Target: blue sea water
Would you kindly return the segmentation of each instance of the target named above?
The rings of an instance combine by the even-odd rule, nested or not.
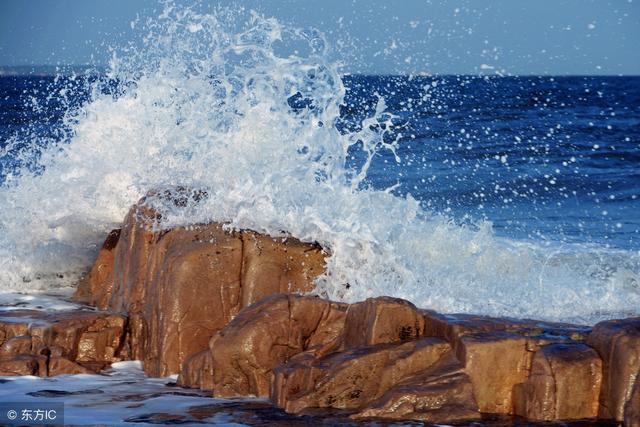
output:
[[[493,78],[454,76],[409,79],[402,77],[355,77],[347,83],[352,90],[345,116],[358,113],[376,91],[385,95],[390,108],[404,125],[399,154],[405,160],[398,164],[388,157],[378,159],[370,175],[371,183],[379,187],[399,183],[398,193],[410,193],[430,209],[449,213],[459,219],[489,219],[498,234],[519,238],[598,243],[628,249],[640,249],[640,77],[503,77]],[[425,100],[418,89],[431,83],[430,99]]]
[[[396,186],[392,193],[403,196],[410,193],[425,209],[444,214],[460,222],[490,221],[496,234],[524,240],[598,244],[629,250],[640,250],[640,77],[588,76],[536,76],[514,77],[452,76],[382,76],[346,75],[343,80],[347,90],[337,126],[343,131],[358,129],[363,119],[375,111],[378,96],[384,97],[387,112],[393,115],[394,128],[384,138],[397,141],[398,162],[392,152],[382,151],[376,154],[363,185],[383,189]],[[85,78],[76,80],[52,75],[12,75],[0,77],[0,181],[26,163],[37,170],[37,163],[30,164],[44,145],[67,137],[61,122],[69,108],[82,104],[89,97]],[[354,147],[350,163],[357,164],[363,161],[361,152]],[[291,98],[291,106],[299,108],[302,101]],[[64,96],[56,95],[56,88],[64,89]]]

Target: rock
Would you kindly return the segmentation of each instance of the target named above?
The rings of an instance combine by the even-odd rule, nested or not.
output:
[[[153,376],[163,376],[180,372],[182,364],[190,357],[206,349],[210,338],[225,325],[244,307],[270,294],[285,292],[307,292],[312,289],[315,278],[323,272],[325,254],[319,246],[303,243],[291,237],[275,238],[248,231],[240,232],[226,231],[221,224],[196,225],[162,230],[158,223],[159,214],[147,203],[155,197],[170,199],[178,206],[186,205],[185,197],[199,198],[183,190],[148,195],[132,208],[125,220],[118,238],[111,236],[107,239],[87,280],[82,282],[76,294],[77,299],[96,305],[100,308],[128,314],[130,318],[130,357],[143,359],[145,372]]]
[[[541,322],[540,321],[490,317],[468,314],[443,314],[430,310],[420,310],[425,320],[425,335],[443,338],[451,343],[456,352],[462,336],[475,333],[506,332],[515,333],[525,337],[529,337],[529,351],[535,351],[541,345],[552,342],[584,342],[591,329],[584,326],[561,323]]]
[[[49,359],[48,366],[48,376],[53,376],[65,374],[86,374],[95,373],[95,372],[69,360],[63,357],[58,356],[54,356]]]
[[[624,419],[624,424],[628,427],[640,427],[640,381],[637,376],[635,383],[635,385],[630,397],[625,406]]]
[[[0,347],[0,360],[5,359],[9,359],[21,354],[29,354],[31,351],[31,337],[27,335],[22,335],[18,336],[15,336],[5,341]]]
[[[0,360],[0,376],[30,375],[38,375],[40,366],[36,357],[32,355],[24,354],[20,354],[10,359]]]
[[[213,362],[210,349],[206,349],[192,356],[184,362],[178,379],[177,384],[183,387],[196,388],[209,391],[213,391],[214,387],[213,378]]]
[[[514,410],[512,395],[512,390],[515,385],[525,381],[528,375],[534,353],[543,346],[554,343],[570,343],[581,342],[586,338],[589,328],[575,325],[503,318],[494,318],[464,314],[443,315],[429,310],[421,310],[425,320],[425,335],[440,337],[449,341],[458,357],[464,364],[474,386],[476,398],[481,412],[505,414],[513,414]]]
[[[151,192],[129,211],[120,230],[114,230],[107,238],[90,273],[81,281],[75,298],[119,315],[104,313],[57,315],[56,319],[5,322],[0,316],[0,359],[8,371],[56,374],[98,370],[112,362],[126,358],[143,359],[145,372],[153,377],[179,373],[178,385],[212,391],[214,397],[267,396],[290,413],[322,410],[350,411],[353,419],[381,418],[427,422],[463,422],[478,419],[479,413],[518,414],[539,422],[600,417],[637,424],[640,357],[640,318],[603,322],[592,329],[575,325],[459,314],[447,315],[419,309],[407,301],[388,297],[372,298],[356,304],[342,304],[294,294],[312,291],[315,278],[324,272],[326,255],[317,244],[304,243],[291,237],[273,237],[250,231],[232,231],[216,223],[164,229],[159,221],[163,215],[152,206],[159,200],[181,209],[209,197],[206,191],[178,187],[171,190]],[[27,319],[28,312],[13,317]]]
[[[58,313],[46,314],[41,313],[38,321],[30,324],[29,333],[32,338],[34,353],[39,354],[47,348],[53,355],[58,355],[74,361],[111,363],[122,360],[117,353],[124,343],[125,320],[123,316],[106,313],[74,311]]]
[[[113,288],[113,279],[115,252],[116,246],[120,238],[121,230],[115,229],[110,232],[103,244],[93,265],[91,270],[87,276],[82,278],[78,285],[75,295],[77,301],[97,306],[103,308],[108,307],[109,303],[108,299]]]
[[[177,228],[162,236],[151,249],[148,284],[146,285],[147,303],[140,313],[148,331],[142,342],[144,346],[142,351],[145,371],[152,376],[164,376],[179,372],[183,361],[206,348],[212,335],[226,325],[240,309],[241,287],[240,277],[242,266],[242,241],[237,235],[226,233],[220,226]]]
[[[388,297],[369,298],[363,302],[353,304],[348,307],[343,340],[343,349],[349,349],[378,344],[400,342],[415,339],[424,334],[424,318],[417,308],[406,300]]]
[[[212,362],[214,397],[254,396],[267,397],[270,392],[272,369],[300,352],[323,348],[324,344],[333,342],[335,338],[334,333],[341,331],[345,316],[345,305],[324,300],[318,298],[279,294],[268,297],[244,310],[210,341],[210,347]]]
[[[243,247],[242,276],[242,307],[248,306],[272,294],[283,293],[304,293],[312,291],[314,279],[324,273],[324,253],[320,245],[303,243],[294,238],[275,239],[271,237],[250,231],[243,231],[241,235]]]
[[[297,413],[313,408],[364,409],[367,404],[379,398],[391,388],[404,380],[424,371],[435,364],[443,355],[451,350],[449,344],[437,338],[427,338],[398,344],[381,344],[342,351],[318,358],[311,357],[307,352],[274,369],[275,377],[270,399],[288,412]]]
[[[0,346],[6,341],[14,337],[19,336],[27,335],[29,327],[30,317],[34,312],[33,310],[27,310],[19,309],[21,310],[0,311]]]
[[[476,420],[481,418],[474,398],[472,385],[461,364],[454,356],[452,352],[446,352],[435,365],[425,371],[412,376],[392,387],[378,399],[368,404],[365,410],[351,416],[355,419],[378,418],[402,420],[411,420],[432,423],[445,423]]]
[[[476,401],[481,412],[503,414],[513,414],[512,390],[514,386],[525,381],[528,375],[533,353],[527,350],[527,339],[519,334],[504,332],[482,332],[462,336],[456,352],[472,382]]]
[[[124,327],[125,319],[120,316],[106,316],[98,319],[87,328],[81,335],[78,343],[76,361],[81,362],[115,362],[121,360],[119,351],[124,342]]]
[[[450,342],[456,351],[460,338],[468,334],[487,332],[505,331],[512,325],[503,319],[496,319],[487,317],[461,314],[446,315],[430,310],[421,310],[425,323],[425,329],[424,334],[427,336],[439,337]]]
[[[602,379],[602,361],[595,350],[583,344],[551,344],[541,348],[534,356],[530,376],[525,383],[516,385],[514,390],[516,414],[531,420],[544,421],[582,419],[596,418],[598,414],[598,400]]]
[[[319,273],[323,268],[323,256],[319,250],[296,240],[280,241],[264,236],[257,237],[251,233],[229,233],[224,231],[221,226],[212,225],[204,227],[194,227],[188,230],[177,229],[165,234],[152,251],[154,266],[149,269],[155,273],[148,288],[148,303],[142,313],[143,321],[147,326],[149,335],[145,341],[144,353],[145,371],[152,375],[165,375],[178,372],[183,361],[206,348],[211,337],[222,328],[247,304],[253,303],[256,298],[279,292],[302,292],[310,290],[314,276],[308,273],[308,268],[316,268]],[[243,236],[250,240],[246,245]]]
[[[123,221],[120,236],[114,251],[113,273],[112,271],[113,282],[99,288],[97,301],[104,301],[104,305],[96,305],[99,309],[131,314],[140,311],[145,302],[146,292],[146,281],[148,273],[148,262],[151,257],[151,250],[161,234],[157,229],[157,213],[142,202],[131,209]]]
[[[636,383],[640,381],[640,317],[621,320],[613,320],[601,322],[596,325],[588,338],[587,343],[597,350],[603,362],[603,375],[602,390],[600,396],[600,405],[599,418],[612,418],[618,421],[623,421],[624,417],[625,406],[630,399]]]
[[[0,312],[0,330],[4,331],[5,339],[0,348],[0,359],[2,363],[4,375],[39,375],[44,376],[65,373],[83,373],[91,371],[96,372],[116,361],[122,360],[121,350],[125,347],[125,317],[104,312],[72,311],[46,313],[42,311],[30,310],[16,310]]]

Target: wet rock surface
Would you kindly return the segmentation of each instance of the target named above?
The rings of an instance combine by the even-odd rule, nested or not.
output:
[[[179,378],[180,384],[210,390],[215,397],[264,396],[267,389],[272,402],[291,414],[317,414],[318,410],[343,411],[354,420],[389,419],[428,422],[467,422],[480,419],[483,414],[514,415],[536,421],[597,419],[599,412],[604,363],[598,352],[587,344],[588,328],[571,325],[480,318],[478,324],[467,317],[463,321],[464,329],[448,335],[430,332],[428,319],[415,316],[425,313],[406,301],[385,297],[369,299],[361,303],[336,305],[332,316],[327,315],[333,303],[317,298],[294,295],[275,295],[245,309],[211,340],[209,353],[198,354]],[[460,318],[454,316],[449,319],[441,318],[443,330],[455,331],[461,324]],[[322,333],[322,339],[314,341],[314,334],[323,331],[322,319],[334,318],[328,333]],[[627,423],[635,417],[633,398],[628,398]]]
[[[598,401],[602,380],[602,362],[595,350],[583,344],[552,344],[543,347],[534,354],[530,375],[524,383],[518,385],[514,392],[516,413],[529,419],[542,421],[597,418],[598,412]]]
[[[635,405],[635,413],[640,404],[638,400],[637,385],[640,381],[640,318],[629,318],[629,319],[605,321],[600,323],[595,326],[587,341],[598,353],[602,359],[603,371],[602,387],[600,395],[599,417],[604,418],[611,418],[617,421],[623,421],[625,417],[625,408],[630,408],[629,413],[633,414]]]
[[[447,352],[436,363],[426,370],[410,376],[405,380],[391,387],[379,398],[369,403],[365,409],[351,417],[355,419],[366,419],[377,418],[403,420],[407,419],[428,422],[448,423],[464,420],[481,420],[473,392],[473,388],[468,376],[459,362],[451,352]]]
[[[307,292],[313,290],[313,280],[324,271],[325,254],[318,245],[303,243],[291,237],[274,238],[249,231],[236,232],[226,231],[221,224],[196,225],[165,230],[160,229],[157,224],[158,214],[142,201],[128,213],[121,230],[114,230],[106,240],[90,273],[79,285],[76,298],[99,308],[127,314],[131,318],[130,339],[132,358],[143,360],[146,372],[153,377],[179,373],[185,361],[208,347],[209,340],[245,307],[269,295],[277,293]]]
[[[280,294],[266,298],[244,310],[220,332],[213,337],[209,343],[212,363],[213,381],[213,393],[215,397],[233,397],[250,395],[260,397],[269,397],[271,375],[275,367],[301,352],[318,350],[335,339],[344,324],[345,308],[344,304],[334,303],[317,298],[286,294]]]
[[[51,313],[35,310],[10,310],[0,312],[0,375],[37,375],[42,376],[97,372],[113,363],[127,358],[126,337],[126,317],[106,312],[77,311],[69,312]]]

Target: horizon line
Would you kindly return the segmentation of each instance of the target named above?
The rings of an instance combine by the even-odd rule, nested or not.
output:
[[[613,74],[583,74],[561,73],[557,74],[547,73],[500,73],[466,72],[462,73],[448,72],[417,72],[395,73],[384,72],[380,73],[370,72],[342,72],[340,76],[370,76],[393,77],[427,77],[450,76],[481,77],[503,78],[512,77],[640,77],[640,73],[636,74],[627,74],[623,73]],[[38,75],[42,76],[55,75],[44,69],[58,69],[60,74],[71,71],[70,69],[82,69],[85,71],[91,71],[104,72],[109,67],[105,65],[77,64],[62,65],[46,64],[41,64],[37,65],[0,65],[0,77],[7,76],[19,76]],[[11,71],[26,70],[23,72],[11,72]]]

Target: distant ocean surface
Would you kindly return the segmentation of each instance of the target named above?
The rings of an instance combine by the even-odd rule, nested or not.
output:
[[[489,220],[498,235],[530,240],[596,244],[631,250],[640,250],[640,77],[579,77],[575,76],[509,77],[446,76],[425,77],[348,75],[344,77],[346,95],[338,123],[341,130],[355,127],[376,108],[377,94],[384,97],[387,111],[395,116],[397,127],[388,138],[398,137],[397,163],[391,153],[381,153],[374,158],[365,182],[378,190],[397,185],[394,193],[400,195],[412,194],[427,210],[443,213],[458,221]],[[19,135],[41,136],[43,141],[59,139],[60,125],[70,104],[79,105],[87,99],[86,85],[69,85],[68,79],[47,75],[6,75],[0,78],[0,182],[21,163],[13,155],[16,149],[6,150],[7,141]],[[73,90],[65,95],[65,105],[61,104],[51,89],[57,86]],[[424,86],[431,88],[425,97]]]

